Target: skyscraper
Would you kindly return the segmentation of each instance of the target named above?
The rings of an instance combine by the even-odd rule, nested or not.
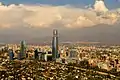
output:
[[[58,32],[55,28],[53,31],[53,35],[52,46],[52,60],[55,61],[56,61],[56,58],[58,58]]]
[[[10,60],[14,60],[14,54],[12,49],[10,49],[9,52],[9,58]]]
[[[26,50],[25,41],[21,41],[20,51],[21,57],[22,59],[26,57],[26,52],[25,54]]]
[[[37,59],[38,57],[38,52],[37,48],[34,52],[34,58]]]

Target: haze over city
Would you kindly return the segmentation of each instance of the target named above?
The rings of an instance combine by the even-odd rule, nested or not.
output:
[[[5,1],[1,0],[0,9],[0,38],[1,36],[0,42],[3,43],[19,43],[19,41],[24,40],[28,42],[33,43],[50,42],[52,33],[50,32],[54,29],[58,29],[59,33],[60,41],[71,41],[75,42],[78,41],[97,42],[108,43],[119,44],[120,38],[120,31],[119,33],[120,25],[120,4],[119,0],[105,0],[105,2],[101,1],[97,2],[94,1],[96,0],[75,0],[73,3],[72,0],[61,0],[43,0],[39,1],[35,0],[26,1],[22,0],[21,1],[9,0],[10,1],[3,0]]]

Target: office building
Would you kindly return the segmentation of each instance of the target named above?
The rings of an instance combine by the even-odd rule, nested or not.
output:
[[[38,51],[37,48],[34,52],[34,59],[38,59]]]
[[[77,56],[77,54],[76,49],[71,49],[69,54],[69,58],[76,58]]]
[[[20,52],[20,50],[17,51],[18,56],[18,60],[22,60],[22,56]]]
[[[56,58],[58,58],[58,32],[55,28],[53,31],[53,35],[52,46],[52,60],[55,61],[56,61]]]
[[[10,60],[14,60],[14,54],[12,49],[10,49],[9,52],[9,58]]]
[[[20,51],[20,55],[21,59],[25,58],[26,56],[26,48],[25,41],[21,41]]]

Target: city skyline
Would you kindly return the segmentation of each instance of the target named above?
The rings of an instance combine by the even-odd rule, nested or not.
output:
[[[28,0],[0,0],[0,65],[0,79],[3,80],[80,80],[78,79],[85,80],[120,80],[120,22],[120,0]]]
[[[118,4],[120,4],[119,1],[113,0],[105,0],[105,4],[109,10],[109,11],[104,14],[100,14],[100,15],[93,9],[94,5],[95,2],[91,0],[85,1],[81,1],[75,0],[73,4],[70,4],[73,2],[68,0],[62,1],[56,1],[52,0],[51,2],[46,0],[42,1],[35,1],[31,0],[30,2],[24,1],[14,1],[16,0],[4,1],[0,0],[3,4],[1,2],[0,11],[1,9],[0,18],[0,35],[1,39],[0,42],[3,43],[11,43],[18,42],[22,40],[25,40],[29,42],[37,42],[35,43],[51,41],[52,31],[55,27],[56,30],[57,28],[60,33],[60,41],[74,41],[72,42],[79,41],[97,42],[112,43],[119,43],[120,39],[119,24],[120,26],[120,6],[116,6]],[[99,9],[99,6],[103,6],[105,5],[101,2],[97,3],[95,4],[97,4],[96,9],[100,10]],[[111,3],[116,4],[115,6],[112,7],[109,5],[113,4]],[[79,5],[76,4],[78,3]]]

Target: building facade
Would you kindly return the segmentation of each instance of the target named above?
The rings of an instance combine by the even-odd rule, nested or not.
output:
[[[55,62],[56,58],[60,57],[58,55],[58,32],[55,28],[53,31],[53,35],[52,46],[52,60],[54,60]]]

